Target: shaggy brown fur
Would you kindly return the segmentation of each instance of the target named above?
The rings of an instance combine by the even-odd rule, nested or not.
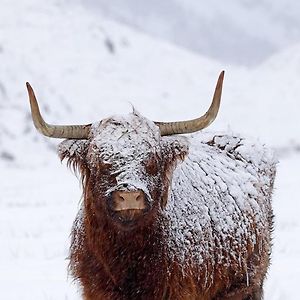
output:
[[[139,222],[135,228],[129,231],[124,230],[110,217],[105,204],[107,187],[115,185],[114,176],[110,175],[109,170],[110,166],[98,164],[97,169],[89,169],[84,159],[75,155],[70,158],[67,153],[61,158],[68,157],[68,163],[79,169],[82,175],[84,190],[84,209],[79,213],[73,229],[70,262],[70,269],[73,276],[79,280],[83,288],[83,295],[85,300],[96,300],[173,299],[183,300],[188,299],[211,300],[257,300],[262,299],[262,285],[269,263],[270,242],[264,245],[264,249],[257,249],[257,245],[263,244],[263,239],[254,245],[249,241],[248,253],[244,253],[244,260],[248,261],[242,269],[239,262],[232,260],[232,265],[225,267],[220,264],[213,264],[209,259],[200,266],[188,260],[184,267],[175,259],[171,259],[166,252],[166,233],[168,229],[168,221],[163,217],[162,210],[167,198],[168,176],[175,160],[175,156],[165,164],[161,175],[164,179],[162,183],[157,183],[156,189],[151,191],[153,199],[165,199],[160,202],[155,202],[149,214]],[[204,284],[205,278],[201,278],[204,271],[214,277],[213,284],[208,287]],[[147,163],[148,172],[154,174],[158,171],[154,160]],[[247,284],[245,268],[254,273],[250,285]],[[271,231],[272,213],[266,229],[267,233]],[[248,268],[252,265],[255,270]]]

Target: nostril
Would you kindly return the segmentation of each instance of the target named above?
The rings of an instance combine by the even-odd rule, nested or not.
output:
[[[113,206],[113,210],[116,211],[124,211],[133,210],[131,211],[138,210],[145,210],[147,207],[147,203],[145,195],[142,191],[138,190],[136,191],[114,191],[112,195]]]

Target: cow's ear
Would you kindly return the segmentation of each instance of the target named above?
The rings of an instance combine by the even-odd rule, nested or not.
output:
[[[58,147],[58,154],[59,156],[62,161],[66,159],[67,161],[67,165],[70,167],[75,171],[80,171],[82,174],[83,170],[85,170],[87,166],[86,161],[86,156],[88,149],[89,144],[89,140],[75,140],[67,139],[60,143]]]

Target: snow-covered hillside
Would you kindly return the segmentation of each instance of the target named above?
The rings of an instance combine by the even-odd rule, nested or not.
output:
[[[88,7],[113,18],[135,27],[152,35],[160,37],[209,57],[235,64],[248,65],[256,65],[260,63],[271,55],[286,48],[292,43],[298,43],[300,39],[300,3],[293,0],[233,0],[223,3],[217,0],[206,1],[202,0],[154,0],[150,1],[132,0],[88,0],[83,2]]]
[[[55,152],[56,140],[48,140],[37,133],[32,125],[25,85],[28,80],[35,89],[43,114],[48,122],[65,124],[93,122],[116,113],[126,113],[131,110],[131,103],[144,115],[154,120],[175,120],[193,118],[205,112],[209,105],[218,75],[222,68],[226,70],[223,98],[219,116],[208,130],[230,130],[258,137],[278,150],[281,158],[274,200],[276,219],[274,263],[267,285],[266,299],[296,299],[296,290],[300,275],[295,267],[298,261],[297,254],[300,250],[300,242],[293,237],[299,236],[300,223],[297,218],[299,207],[296,197],[298,172],[300,166],[299,151],[300,143],[299,108],[300,45],[295,45],[272,57],[254,69],[235,67],[212,60],[143,34],[102,16],[92,13],[81,5],[79,1],[50,0],[42,4],[37,0],[14,1],[2,0],[0,6],[0,186],[0,241],[2,246],[0,252],[0,288],[3,299],[78,299],[75,288],[67,277],[68,235],[78,207],[80,192],[78,181],[59,162]],[[287,274],[295,280],[288,281]]]

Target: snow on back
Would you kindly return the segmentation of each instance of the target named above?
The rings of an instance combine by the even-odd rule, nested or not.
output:
[[[189,153],[183,163],[176,168],[173,175],[172,190],[166,209],[166,215],[170,222],[169,246],[171,255],[182,263],[188,260],[195,260],[200,265],[208,259],[215,264],[229,265],[234,261],[241,263],[247,252],[247,247],[256,245],[258,236],[265,236],[265,240],[269,238],[269,234],[262,234],[270,229],[269,221],[272,211],[270,207],[271,187],[273,183],[275,171],[275,161],[271,151],[262,146],[235,136],[197,133],[189,138]]]

